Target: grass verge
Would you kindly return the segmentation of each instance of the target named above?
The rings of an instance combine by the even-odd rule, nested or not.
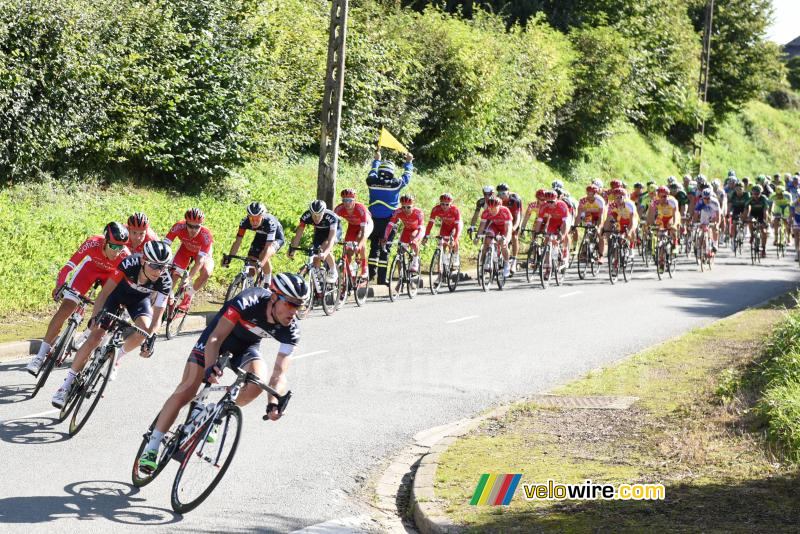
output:
[[[757,309],[748,310],[642,352],[616,365],[559,388],[555,393],[567,396],[635,396],[640,399],[626,410],[544,408],[530,403],[517,404],[501,419],[487,421],[480,428],[454,443],[442,456],[436,476],[435,494],[452,520],[474,532],[622,532],[796,532],[796,511],[800,505],[800,483],[797,466],[764,440],[765,432],[751,424],[750,409],[757,400],[751,391],[738,397],[722,395],[733,377],[745,376],[766,346],[765,334],[786,318],[784,306],[792,301],[785,299]],[[665,501],[525,501],[521,485],[510,506],[469,506],[481,473],[522,473],[521,483],[546,483],[549,478],[559,483],[579,483],[589,479],[596,483],[662,483],[667,488]]]

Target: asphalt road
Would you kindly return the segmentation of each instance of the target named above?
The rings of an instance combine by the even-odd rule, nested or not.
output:
[[[573,272],[562,287],[541,290],[512,279],[503,291],[480,292],[472,282],[453,293],[431,297],[424,289],[414,301],[371,301],[365,309],[345,308],[332,317],[313,316],[304,322],[302,338],[289,379],[295,395],[285,418],[278,423],[261,422],[262,399],[245,408],[244,434],[236,458],[219,487],[201,507],[183,517],[173,514],[168,501],[175,466],[168,467],[154,483],[138,491],[130,485],[130,470],[141,435],[177,382],[195,335],[157,344],[157,355],[149,361],[129,355],[86,428],[76,438],[68,439],[65,424],[55,425],[49,399],[65,372],[56,372],[43,392],[32,400],[24,400],[32,382],[21,361],[0,365],[0,529],[12,532],[52,532],[53,528],[71,532],[179,531],[194,532],[286,532],[334,519],[368,514],[363,487],[382,460],[401,450],[418,431],[473,415],[491,405],[550,388],[648,346],[770,298],[798,285],[798,264],[769,258],[760,267],[723,253],[712,273],[700,273],[684,260],[675,279],[658,281],[653,271],[636,271],[634,281],[611,286],[605,277],[581,282]],[[270,359],[278,345],[268,340],[262,344]]]

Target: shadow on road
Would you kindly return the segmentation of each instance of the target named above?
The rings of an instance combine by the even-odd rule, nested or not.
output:
[[[678,305],[674,307],[692,315],[708,316],[720,318],[725,317],[737,310],[741,309],[743,305],[757,304],[766,299],[785,292],[791,288],[791,282],[786,280],[754,279],[748,282],[746,288],[741,287],[741,280],[728,281],[714,280],[709,279],[704,287],[677,287],[665,285],[661,290],[692,302],[688,305]]]
[[[28,399],[33,391],[34,387],[34,384],[13,384],[9,385],[0,386],[0,405],[17,403]]]
[[[165,525],[179,522],[181,517],[169,510],[139,505],[146,499],[134,496],[140,491],[130,484],[114,481],[84,481],[67,485],[64,489],[68,496],[31,496],[0,499],[0,524],[30,524],[50,522],[66,518],[86,520],[102,518],[118,523],[133,525]]]
[[[54,426],[59,423],[57,419],[53,417],[27,417],[29,418],[13,419],[0,423],[0,440],[9,443],[18,444],[33,445],[55,443],[64,441],[70,438],[69,433],[56,430]]]

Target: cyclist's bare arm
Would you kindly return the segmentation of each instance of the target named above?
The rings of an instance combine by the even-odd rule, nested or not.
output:
[[[243,238],[243,236],[238,236],[238,234],[230,248],[229,256],[233,256],[237,254],[241,245]]]
[[[470,222],[470,227],[474,227],[477,221],[480,214],[480,208],[476,208],[474,211],[473,215]]]
[[[291,363],[291,359],[289,355],[279,352],[276,358],[269,384],[272,388],[281,394],[284,394],[288,388],[287,374]],[[276,410],[272,410],[269,414],[270,420],[274,421],[280,418],[281,414]],[[268,399],[268,403],[277,403],[278,399],[270,395]]]

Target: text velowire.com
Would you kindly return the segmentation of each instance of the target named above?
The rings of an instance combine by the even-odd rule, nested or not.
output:
[[[535,500],[665,500],[665,487],[661,484],[621,484],[617,486],[610,484],[596,484],[587,479],[584,483],[576,484],[565,484],[557,483],[552,479],[548,479],[547,484],[523,484],[525,499],[530,501]]]

